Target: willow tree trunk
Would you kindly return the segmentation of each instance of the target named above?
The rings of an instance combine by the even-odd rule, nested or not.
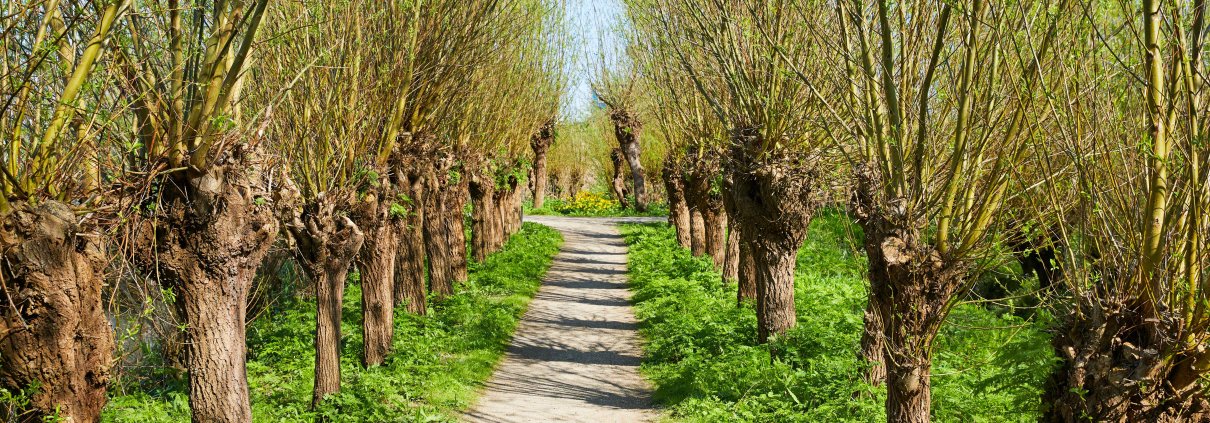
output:
[[[447,218],[449,223],[448,242],[450,247],[451,267],[451,274],[454,285],[466,282],[468,278],[468,252],[465,227],[466,220],[465,211],[466,205],[469,199],[468,186],[468,181],[466,177],[462,177],[458,183],[452,185],[446,192],[446,208],[448,212]]]
[[[722,275],[725,284],[737,283],[738,279],[740,262],[739,232],[734,222],[729,222],[724,263]]]
[[[494,252],[500,250],[506,242],[508,237],[507,230],[505,223],[508,193],[505,187],[494,191],[492,200],[494,204],[488,217],[490,229],[489,247],[488,251]]]
[[[753,261],[757,296],[758,340],[765,343],[771,336],[784,333],[796,324],[794,297],[794,272],[798,251],[804,241],[810,221],[821,202],[817,164],[796,158],[767,155],[758,162],[756,151],[764,147],[764,142],[753,130],[735,133],[732,157],[739,162],[733,175],[735,211],[743,245],[747,246]]]
[[[725,264],[727,247],[726,238],[727,217],[718,201],[710,200],[703,214],[703,219],[705,223],[705,237],[706,253],[711,258],[717,269],[722,270]]]
[[[377,189],[363,196],[353,213],[355,223],[365,234],[364,245],[356,259],[356,264],[360,271],[362,297],[363,349],[362,362],[365,367],[381,365],[392,347],[394,324],[394,298],[396,263],[400,243],[399,238],[404,229],[404,216],[397,214],[399,194],[405,192],[406,179],[403,174],[402,161],[395,159],[393,172],[383,172],[383,177]]]
[[[510,221],[511,227],[510,236],[517,233],[521,230],[523,219],[523,192],[518,185],[519,181],[514,180],[510,182],[512,186],[510,193],[510,207],[511,217]]]
[[[1181,333],[1177,321],[1155,322],[1136,312],[1139,306],[1120,299],[1104,299],[1083,293],[1076,298],[1078,312],[1066,316],[1057,329],[1052,344],[1060,363],[1051,374],[1043,396],[1044,413],[1041,421],[1057,423],[1096,421],[1160,422],[1165,423],[1210,421],[1210,400],[1207,396],[1204,375],[1210,366],[1210,354],[1204,349],[1186,348],[1183,342],[1173,339],[1172,334]],[[1151,343],[1152,339],[1162,339],[1163,343]]]
[[[546,164],[547,166],[547,154],[549,149],[555,138],[554,125],[553,119],[546,122],[540,129],[531,139],[531,147],[535,155],[532,171],[533,203],[533,208],[542,208],[544,200],[548,178]]]
[[[473,257],[476,262],[483,262],[491,252],[493,225],[491,221],[491,215],[496,212],[492,209],[495,204],[494,198],[494,180],[473,175],[468,186],[472,207],[471,226],[472,247]]]
[[[872,365],[868,379],[873,379],[880,367],[885,367],[887,392],[886,410],[889,422],[926,422],[930,421],[932,344],[949,310],[949,303],[962,286],[967,269],[959,262],[948,260],[926,240],[921,230],[928,225],[901,215],[901,209],[889,205],[898,203],[885,198],[881,186],[881,179],[872,166],[863,166],[857,169],[857,185],[851,209],[865,236],[864,246],[868,257],[870,289],[866,323],[871,326],[882,324],[880,340],[875,327],[867,328],[863,338],[863,351]],[[883,354],[879,358],[876,346],[881,341]]]
[[[669,215],[669,223],[675,230],[678,244],[684,248],[691,248],[690,232],[691,228],[689,209],[684,192],[684,184],[679,173],[675,169],[675,160],[671,154],[665,164],[663,178],[668,197]]]
[[[737,304],[741,304],[748,302],[755,301],[757,297],[756,278],[756,266],[751,249],[751,245],[744,242],[743,237],[742,229],[738,229],[739,247],[737,277]]]
[[[690,245],[692,254],[699,257],[706,255],[707,249],[706,221],[704,217],[704,212],[701,201],[696,197],[696,192],[690,196],[690,221],[691,225],[690,232]]]
[[[639,211],[645,211],[647,206],[646,200],[645,177],[643,166],[641,162],[640,137],[642,126],[641,122],[627,110],[615,109],[610,111],[610,118],[614,125],[616,137],[622,154],[629,165],[633,182],[635,202],[635,209]]]
[[[312,408],[318,405],[326,396],[339,392],[341,379],[340,366],[342,304],[348,267],[354,257],[350,256],[343,260],[337,259],[328,264],[312,270],[316,285],[317,314],[316,321],[315,350],[316,357],[314,374],[315,378],[312,402]]]
[[[629,208],[628,191],[625,184],[625,178],[623,168],[624,160],[622,151],[618,148],[611,151],[612,174],[611,187],[613,193],[620,205],[624,209]]]
[[[447,195],[442,192],[450,188],[444,178],[438,179],[438,174],[445,171],[432,172],[425,178],[428,183],[424,204],[424,211],[425,217],[423,226],[425,249],[427,258],[430,292],[439,299],[443,299],[453,293],[453,283],[454,279],[450,240],[450,214],[445,200]]]
[[[247,295],[256,273],[278,234],[279,223],[272,206],[277,200],[264,201],[278,191],[271,173],[263,168],[260,156],[246,145],[238,144],[216,159],[210,168],[186,171],[172,176],[163,200],[162,214],[145,222],[138,234],[136,259],[141,266],[157,270],[161,277],[177,294],[179,311],[185,322],[186,347],[191,413],[194,422],[245,422],[251,419],[246,373],[245,319]]]
[[[422,205],[425,197],[423,177],[418,173],[409,173],[406,184],[406,195],[410,201],[407,216],[403,223],[395,272],[394,302],[396,306],[405,305],[408,312],[417,315],[424,315],[426,311],[426,302],[427,288],[425,282],[425,249],[423,228],[424,224],[424,214]]]
[[[399,235],[402,230],[401,222],[394,218],[388,217],[378,227],[367,232],[366,240],[357,261],[361,276],[363,329],[363,365],[370,367],[381,365],[392,347],[394,324],[394,302],[393,297],[395,284],[396,262],[399,244]]]
[[[329,198],[321,196],[304,204],[301,213],[293,218],[291,224],[287,226],[297,245],[297,257],[308,277],[314,281],[317,307],[315,341],[315,378],[312,402],[312,409],[327,396],[340,390],[340,351],[342,307],[348,269],[358,258],[367,237],[358,226],[347,216],[338,216],[336,207],[347,205],[347,199]]]
[[[50,201],[35,207],[19,205],[7,216],[0,232],[0,249],[3,253],[0,269],[5,289],[0,290],[0,386],[14,392],[39,382],[41,386],[24,410],[16,410],[28,421],[41,421],[55,415],[68,421],[83,422],[98,421],[104,405],[114,344],[113,334],[102,307],[104,253],[90,236],[82,235],[74,211],[61,203]]]

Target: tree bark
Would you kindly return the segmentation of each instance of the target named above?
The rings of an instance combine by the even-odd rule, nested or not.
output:
[[[739,233],[737,226],[734,222],[729,222],[729,226],[727,236],[724,264],[722,272],[724,283],[728,284],[737,283],[738,279],[740,262],[740,247]]]
[[[393,293],[399,242],[400,224],[396,219],[388,217],[384,223],[369,233],[358,260],[358,266],[361,275],[362,293],[363,337],[363,365],[370,367],[381,365],[392,347],[394,324],[394,308]]]
[[[705,225],[705,233],[706,237],[705,242],[707,255],[710,256],[717,269],[722,270],[725,264],[727,243],[726,242],[726,236],[727,218],[726,214],[722,209],[721,201],[708,201],[707,207],[704,211],[703,218]]]
[[[690,235],[691,227],[689,210],[684,191],[684,183],[677,168],[676,159],[670,154],[664,165],[663,178],[668,197],[669,213],[669,223],[675,230],[678,244],[683,248],[691,248],[691,240]]]
[[[489,251],[497,251],[502,248],[506,241],[508,236],[506,233],[505,218],[507,206],[507,200],[508,196],[506,188],[494,190],[493,199],[494,203],[490,214],[488,216],[489,220]]]
[[[777,245],[761,242],[759,232],[754,231],[741,231],[746,237],[744,242],[757,247],[753,249],[753,259],[756,287],[758,330],[758,342],[767,342],[771,336],[782,334],[796,325],[796,310],[794,302],[794,273],[798,247],[789,247],[789,244]]]
[[[612,173],[612,181],[611,185],[613,193],[620,204],[621,208],[625,209],[630,208],[628,196],[628,191],[625,182],[625,177],[623,171],[624,158],[621,149],[615,149],[611,151]]]
[[[540,130],[531,139],[531,147],[535,154],[532,182],[533,184],[533,208],[543,208],[548,177],[546,168],[548,151],[555,138],[555,121],[552,119],[544,123]]]
[[[1184,348],[1184,342],[1171,338],[1182,330],[1175,319],[1155,324],[1137,312],[1139,299],[1104,299],[1082,293],[1076,299],[1077,311],[1067,315],[1057,329],[1052,344],[1061,363],[1052,373],[1045,387],[1043,402],[1045,410],[1041,421],[1059,423],[1092,421],[1177,423],[1210,421],[1210,401],[1207,397],[1203,376],[1210,365],[1210,355],[1204,350]],[[1150,343],[1150,339],[1163,339],[1161,343]]]
[[[880,177],[872,166],[862,166],[857,169],[857,187],[850,208],[866,237],[864,245],[869,263],[870,297],[868,304],[877,315],[866,318],[866,324],[882,324],[881,341],[870,331],[877,328],[867,328],[863,341],[863,352],[871,363],[885,363],[888,396],[885,404],[889,422],[926,422],[930,421],[932,344],[949,310],[949,303],[962,286],[967,269],[960,262],[948,259],[924,239],[921,231],[928,225],[903,215],[903,210],[893,205],[900,203],[883,197]],[[883,342],[883,357],[877,357],[877,342]],[[875,365],[867,377],[874,381],[873,373],[881,366]]]
[[[861,357],[870,366],[866,371],[865,378],[871,385],[880,386],[886,381],[887,374],[885,364],[885,339],[884,335],[885,326],[879,310],[883,306],[880,299],[870,293],[867,299],[867,307],[863,314],[863,331],[861,341]],[[871,285],[888,283],[884,281],[878,282],[871,281]],[[871,273],[870,278],[875,277]]]
[[[427,291],[425,275],[424,213],[422,207],[425,195],[423,177],[418,173],[409,173],[406,188],[410,202],[407,206],[408,214],[404,222],[396,266],[394,299],[396,306],[405,305],[408,312],[417,315],[426,315],[426,299]]]
[[[635,201],[635,209],[639,211],[645,211],[647,206],[645,184],[645,176],[641,159],[641,154],[639,141],[642,125],[640,121],[627,110],[615,109],[610,111],[610,117],[615,129],[615,136],[619,142],[620,150],[629,165],[633,182]]]
[[[739,229],[739,259],[737,273],[737,304],[753,301],[757,298],[756,266],[751,249],[751,245],[743,241],[743,229]],[[737,228],[741,226],[737,224]]]
[[[707,251],[707,247],[706,222],[704,216],[704,211],[699,201],[692,201],[690,207],[690,215],[691,229],[690,233],[691,239],[691,251],[694,256],[700,257],[706,255]]]
[[[81,235],[76,216],[70,208],[58,202],[50,201],[37,206],[17,205],[0,229],[0,250],[4,252],[0,270],[5,288],[0,291],[0,386],[15,392],[37,382],[42,385],[25,410],[18,410],[26,421],[39,421],[56,414],[68,421],[83,422],[98,421],[105,403],[114,338],[102,307],[101,291],[105,258],[102,250],[90,236]]]
[[[444,175],[445,169],[438,169],[430,172],[425,179],[429,184],[425,191],[429,194],[425,196],[424,212],[425,216],[423,229],[425,249],[428,260],[429,287],[433,295],[439,299],[443,299],[453,293],[453,284],[454,278],[451,252],[450,237],[449,212],[443,191],[449,188]]]
[[[451,262],[451,274],[455,285],[466,282],[468,278],[468,253],[465,226],[465,208],[469,199],[468,186],[469,181],[463,175],[458,182],[449,187],[446,193],[446,207],[448,211],[449,233],[448,231]]]
[[[316,407],[326,396],[340,391],[340,365],[342,304],[348,267],[353,258],[349,256],[348,261],[336,260],[321,269],[316,269],[317,305],[315,347],[315,378],[312,402],[312,408]]]
[[[823,201],[820,192],[816,163],[793,157],[780,157],[767,155],[758,162],[752,149],[762,148],[764,142],[754,130],[736,131],[732,156],[738,163],[732,176],[734,201],[736,214],[733,218],[739,223],[742,247],[746,245],[753,261],[756,286],[759,342],[766,342],[771,336],[784,333],[796,324],[794,297],[794,273],[798,251],[804,241],[811,218]]]
[[[358,259],[366,240],[366,235],[348,216],[337,216],[337,206],[348,206],[353,194],[347,196],[327,197],[322,194],[317,198],[306,200],[300,213],[294,216],[287,228],[297,244],[297,257],[308,277],[314,281],[317,307],[315,341],[315,378],[312,402],[313,409],[327,396],[340,390],[340,350],[342,309],[345,285],[349,268]]]
[[[209,169],[183,171],[172,175],[162,199],[166,205],[156,210],[163,214],[143,222],[137,234],[135,259],[139,265],[156,270],[164,282],[177,292],[178,308],[186,324],[186,355],[189,374],[190,405],[193,422],[248,422],[251,418],[246,375],[245,315],[247,294],[255,275],[277,236],[279,224],[272,205],[279,200],[264,201],[281,189],[273,184],[273,174],[264,169],[259,154],[245,144],[238,144],[216,159]]]
[[[494,180],[477,175],[472,175],[468,188],[472,205],[472,226],[471,230],[473,258],[477,262],[483,262],[491,252],[492,240],[492,229],[491,215],[496,212],[492,209],[495,202],[493,198],[495,189]]]
[[[383,172],[379,186],[363,195],[352,215],[356,225],[365,234],[362,248],[356,258],[356,264],[360,272],[362,299],[363,349],[362,360],[364,367],[380,366],[392,347],[394,323],[394,297],[396,263],[400,241],[399,237],[403,230],[405,216],[396,214],[405,206],[398,203],[399,194],[405,192],[406,178],[402,173],[404,168],[398,154],[392,156],[392,172]]]

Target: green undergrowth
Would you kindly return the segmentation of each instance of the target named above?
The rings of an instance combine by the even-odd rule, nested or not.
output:
[[[471,265],[469,281],[459,286],[455,295],[438,303],[430,303],[428,317],[410,316],[403,308],[396,311],[394,351],[382,366],[366,369],[360,363],[362,348],[360,287],[354,274],[346,290],[342,331],[342,391],[330,397],[314,412],[309,410],[314,374],[315,303],[310,300],[287,300],[266,316],[248,325],[248,376],[255,422],[303,422],[326,416],[328,421],[351,422],[423,422],[456,420],[457,412],[470,406],[483,382],[489,377],[540,282],[562,240],[556,230],[527,222],[502,250],[481,263]],[[112,398],[105,411],[103,422],[188,422],[189,412],[186,392],[180,388],[161,392],[137,392]]]
[[[631,206],[624,208],[609,194],[590,191],[583,191],[568,199],[563,199],[556,197],[546,197],[542,208],[532,208],[532,200],[528,200],[522,205],[525,215],[542,215],[580,217],[632,217],[636,216],[655,217],[668,215],[668,208],[666,203],[650,203],[645,211],[638,211]]]
[[[865,259],[852,242],[861,234],[843,215],[832,213],[816,217],[797,261],[795,298],[798,318],[797,327],[770,344],[783,353],[773,361],[768,346],[756,344],[756,315],[751,305],[736,307],[736,287],[723,285],[708,259],[694,257],[676,244],[674,232],[665,224],[625,225],[622,231],[630,245],[629,266],[641,331],[647,341],[643,373],[657,385],[656,400],[668,408],[669,420],[697,422],[745,421],[758,422],[885,422],[885,389],[872,387],[861,378],[867,364],[858,357],[866,292],[864,279]],[[972,304],[958,305],[938,337],[932,380],[934,421],[945,422],[1030,422],[1038,420],[1042,384],[1054,361],[1042,316],[1028,321],[1010,314],[994,312]]]

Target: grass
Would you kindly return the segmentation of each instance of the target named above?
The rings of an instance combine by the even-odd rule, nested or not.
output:
[[[629,265],[641,331],[647,341],[643,373],[657,385],[656,400],[668,408],[669,420],[693,422],[743,421],[862,422],[885,421],[885,390],[865,383],[861,376],[867,364],[858,357],[865,296],[865,257],[853,246],[859,231],[841,214],[826,214],[816,218],[798,258],[796,277],[797,328],[772,342],[784,355],[772,361],[768,346],[755,343],[756,317],[751,305],[735,306],[735,286],[725,286],[707,258],[696,258],[676,244],[674,232],[664,224],[624,225],[622,231],[630,246]],[[939,336],[933,371],[933,418],[940,422],[1030,422],[1038,420],[1042,384],[1056,359],[1049,347],[1045,315],[1028,320],[965,303],[956,308]]]
[[[360,301],[361,291],[354,274],[346,291],[344,302],[341,393],[328,398],[316,411],[309,410],[314,374],[314,335],[315,303],[309,300],[289,300],[264,318],[251,323],[248,330],[248,374],[254,422],[314,421],[318,416],[341,422],[415,422],[456,421],[457,412],[471,406],[482,383],[490,376],[562,241],[558,231],[527,222],[500,252],[471,267],[469,281],[459,286],[455,295],[439,303],[431,303],[428,317],[411,316],[402,309],[396,311],[394,351],[382,366],[366,369],[360,365],[362,346]],[[139,392],[112,397],[101,421],[108,422],[189,422],[188,394],[180,387],[157,392]]]

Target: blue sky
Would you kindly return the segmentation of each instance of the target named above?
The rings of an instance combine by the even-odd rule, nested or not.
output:
[[[615,31],[618,22],[623,19],[624,7],[620,0],[565,0],[567,22],[572,38],[570,47],[576,60],[569,68],[569,87],[566,93],[563,113],[565,118],[574,120],[586,116],[592,104],[593,97],[589,81],[592,67],[604,51],[607,56],[614,54],[622,45],[621,37]]]

